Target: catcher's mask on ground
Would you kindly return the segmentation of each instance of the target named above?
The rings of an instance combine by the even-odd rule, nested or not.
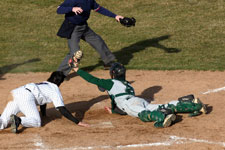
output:
[[[57,86],[61,86],[59,85],[64,81],[65,75],[64,76],[63,72],[59,71],[54,71],[56,72],[53,72],[47,81],[48,81],[57,85]]]
[[[112,64],[110,68],[110,75],[112,79],[118,79],[125,80],[126,68],[120,63],[116,62]]]

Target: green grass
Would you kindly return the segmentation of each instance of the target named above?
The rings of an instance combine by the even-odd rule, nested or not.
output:
[[[110,49],[116,56],[119,62],[123,63],[128,69],[165,70],[216,70],[225,71],[225,65],[225,0],[128,0],[117,1],[113,0],[101,1],[97,0],[97,2],[106,8],[117,14],[130,17],[135,17],[137,21],[135,27],[127,28],[122,26],[113,19],[93,12],[88,22],[90,27],[104,39]],[[65,16],[56,14],[57,6],[63,1],[49,0],[5,0],[0,2],[0,60],[0,73],[35,72],[48,72],[56,70],[64,57],[68,53],[67,40],[55,36]],[[83,41],[79,44],[84,52],[84,56],[81,67],[91,70],[96,69],[102,69],[102,63],[97,52],[89,45]]]

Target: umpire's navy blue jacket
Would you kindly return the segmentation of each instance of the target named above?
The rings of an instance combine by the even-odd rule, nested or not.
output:
[[[78,25],[87,24],[87,21],[90,15],[91,10],[95,10],[97,12],[106,16],[112,17],[115,18],[116,16],[115,14],[108,10],[103,7],[102,7],[94,0],[66,0],[58,7],[57,12],[59,14],[65,14],[65,18],[69,21],[75,25]],[[82,13],[77,15],[73,12],[72,11],[73,7],[82,7],[80,8],[84,11]]]

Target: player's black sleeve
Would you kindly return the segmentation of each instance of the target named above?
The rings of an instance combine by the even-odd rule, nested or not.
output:
[[[127,115],[127,113],[120,109],[116,106],[113,111],[113,113],[116,113],[122,115]]]
[[[41,113],[42,116],[46,116],[46,108],[47,104],[43,104],[45,105],[40,105],[40,109]]]
[[[111,99],[111,109],[112,113],[116,113],[122,115],[127,115],[127,113],[122,110],[118,108],[114,100],[115,99]]]
[[[67,107],[61,106],[56,108],[56,109],[60,111],[60,112],[63,116],[77,124],[79,123],[79,120],[74,117],[66,108]]]

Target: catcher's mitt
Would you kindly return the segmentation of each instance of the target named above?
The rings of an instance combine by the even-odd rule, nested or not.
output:
[[[123,26],[128,27],[135,26],[136,20],[136,19],[132,17],[133,18],[125,17],[122,19],[120,19],[120,22]]]
[[[69,63],[68,61],[70,67],[72,68],[76,68],[80,62],[80,61],[83,56],[83,52],[81,50],[77,50],[79,51],[76,51],[71,59],[69,59]],[[77,61],[75,61],[76,58]]]
[[[107,91],[105,89],[99,86],[98,87],[99,91],[103,92]]]

